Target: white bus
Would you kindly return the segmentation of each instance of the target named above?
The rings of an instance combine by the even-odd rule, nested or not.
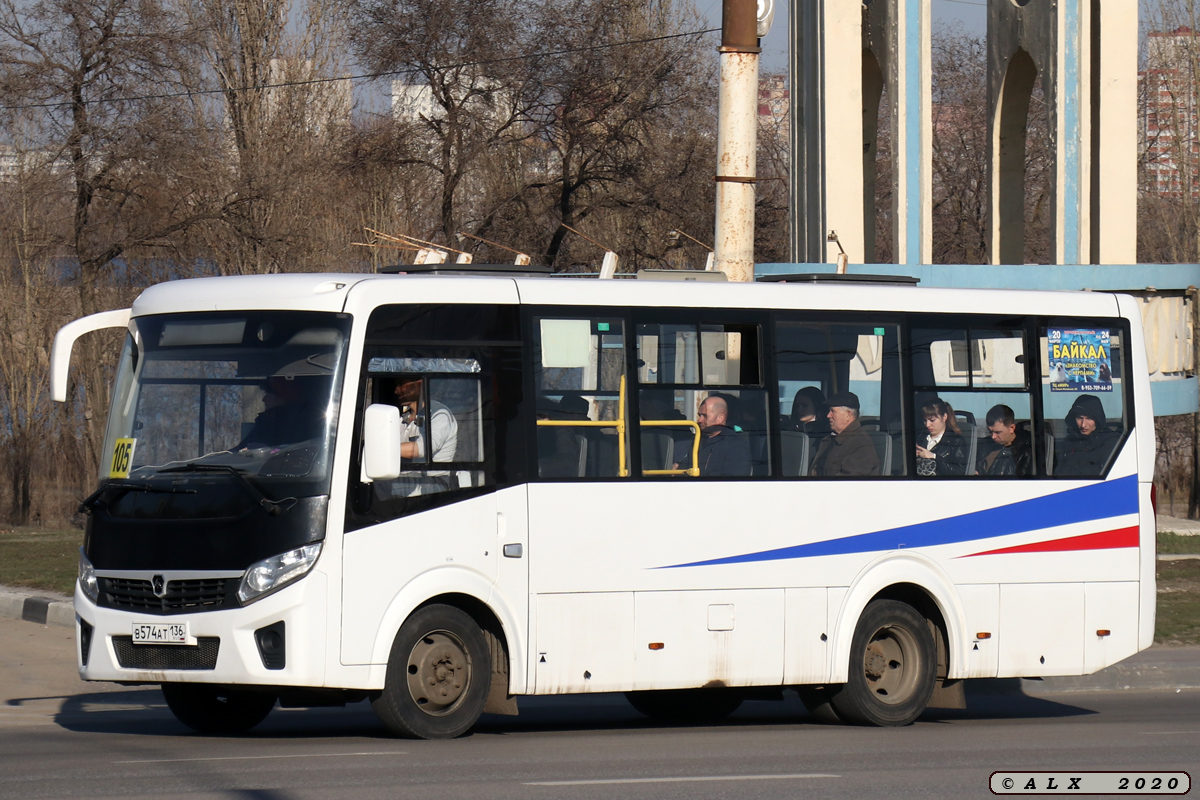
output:
[[[55,343],[51,388],[66,400],[71,345],[84,332],[110,326],[129,331],[116,373],[98,489],[83,503],[89,514],[76,594],[79,672],[84,680],[160,685],[175,716],[203,733],[241,731],[263,720],[276,703],[295,707],[369,699],[386,727],[401,736],[439,738],[463,734],[484,713],[515,713],[519,696],[624,691],[637,710],[656,716],[703,720],[730,713],[744,700],[796,691],[821,719],[876,725],[905,725],[966,678],[1086,675],[1151,646],[1155,620],[1152,410],[1138,305],[1126,296],[803,283],[738,284],[538,277],[296,274],[183,280],[150,287],[127,309],[82,318],[62,328]]]

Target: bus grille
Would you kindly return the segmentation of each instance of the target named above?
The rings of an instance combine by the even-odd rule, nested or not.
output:
[[[220,641],[219,637],[199,637],[195,646],[175,645],[134,644],[131,636],[113,636],[112,641],[119,665],[123,668],[150,670],[214,670],[216,665]]]
[[[167,583],[166,592],[162,598],[155,596],[150,580],[119,578],[101,578],[101,606],[157,614],[171,614],[190,613],[237,606],[236,595],[239,578],[216,578],[172,580]]]

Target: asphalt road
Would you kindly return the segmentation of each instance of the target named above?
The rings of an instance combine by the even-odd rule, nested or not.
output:
[[[156,689],[81,683],[75,675],[70,631],[0,618],[0,798],[226,798],[232,800],[298,800],[310,798],[484,798],[494,800],[513,798],[822,798],[991,797],[987,779],[996,770],[1185,770],[1200,778],[1200,690],[1066,694],[1050,696],[976,695],[966,711],[940,712],[901,730],[833,727],[813,723],[797,700],[746,703],[725,725],[669,728],[644,719],[618,696],[535,698],[523,701],[519,718],[486,717],[473,734],[455,741],[419,742],[388,738],[365,702],[342,709],[275,710],[266,722],[245,737],[210,738],[192,734],[172,718]]]

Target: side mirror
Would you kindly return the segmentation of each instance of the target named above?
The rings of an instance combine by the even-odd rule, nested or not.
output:
[[[365,411],[363,430],[364,442],[362,465],[362,481],[368,483],[377,480],[392,480],[400,476],[401,466],[402,425],[399,408],[388,404],[371,404]]]

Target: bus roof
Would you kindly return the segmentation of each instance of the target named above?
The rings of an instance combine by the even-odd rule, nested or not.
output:
[[[934,288],[890,285],[830,285],[799,283],[739,283],[532,277],[440,276],[303,273],[186,279],[159,284],[146,289],[133,304],[133,315],[261,309],[354,312],[386,303],[487,302],[549,305],[808,309],[836,311],[858,310],[1113,316],[1118,313],[1114,296],[1108,293]]]

